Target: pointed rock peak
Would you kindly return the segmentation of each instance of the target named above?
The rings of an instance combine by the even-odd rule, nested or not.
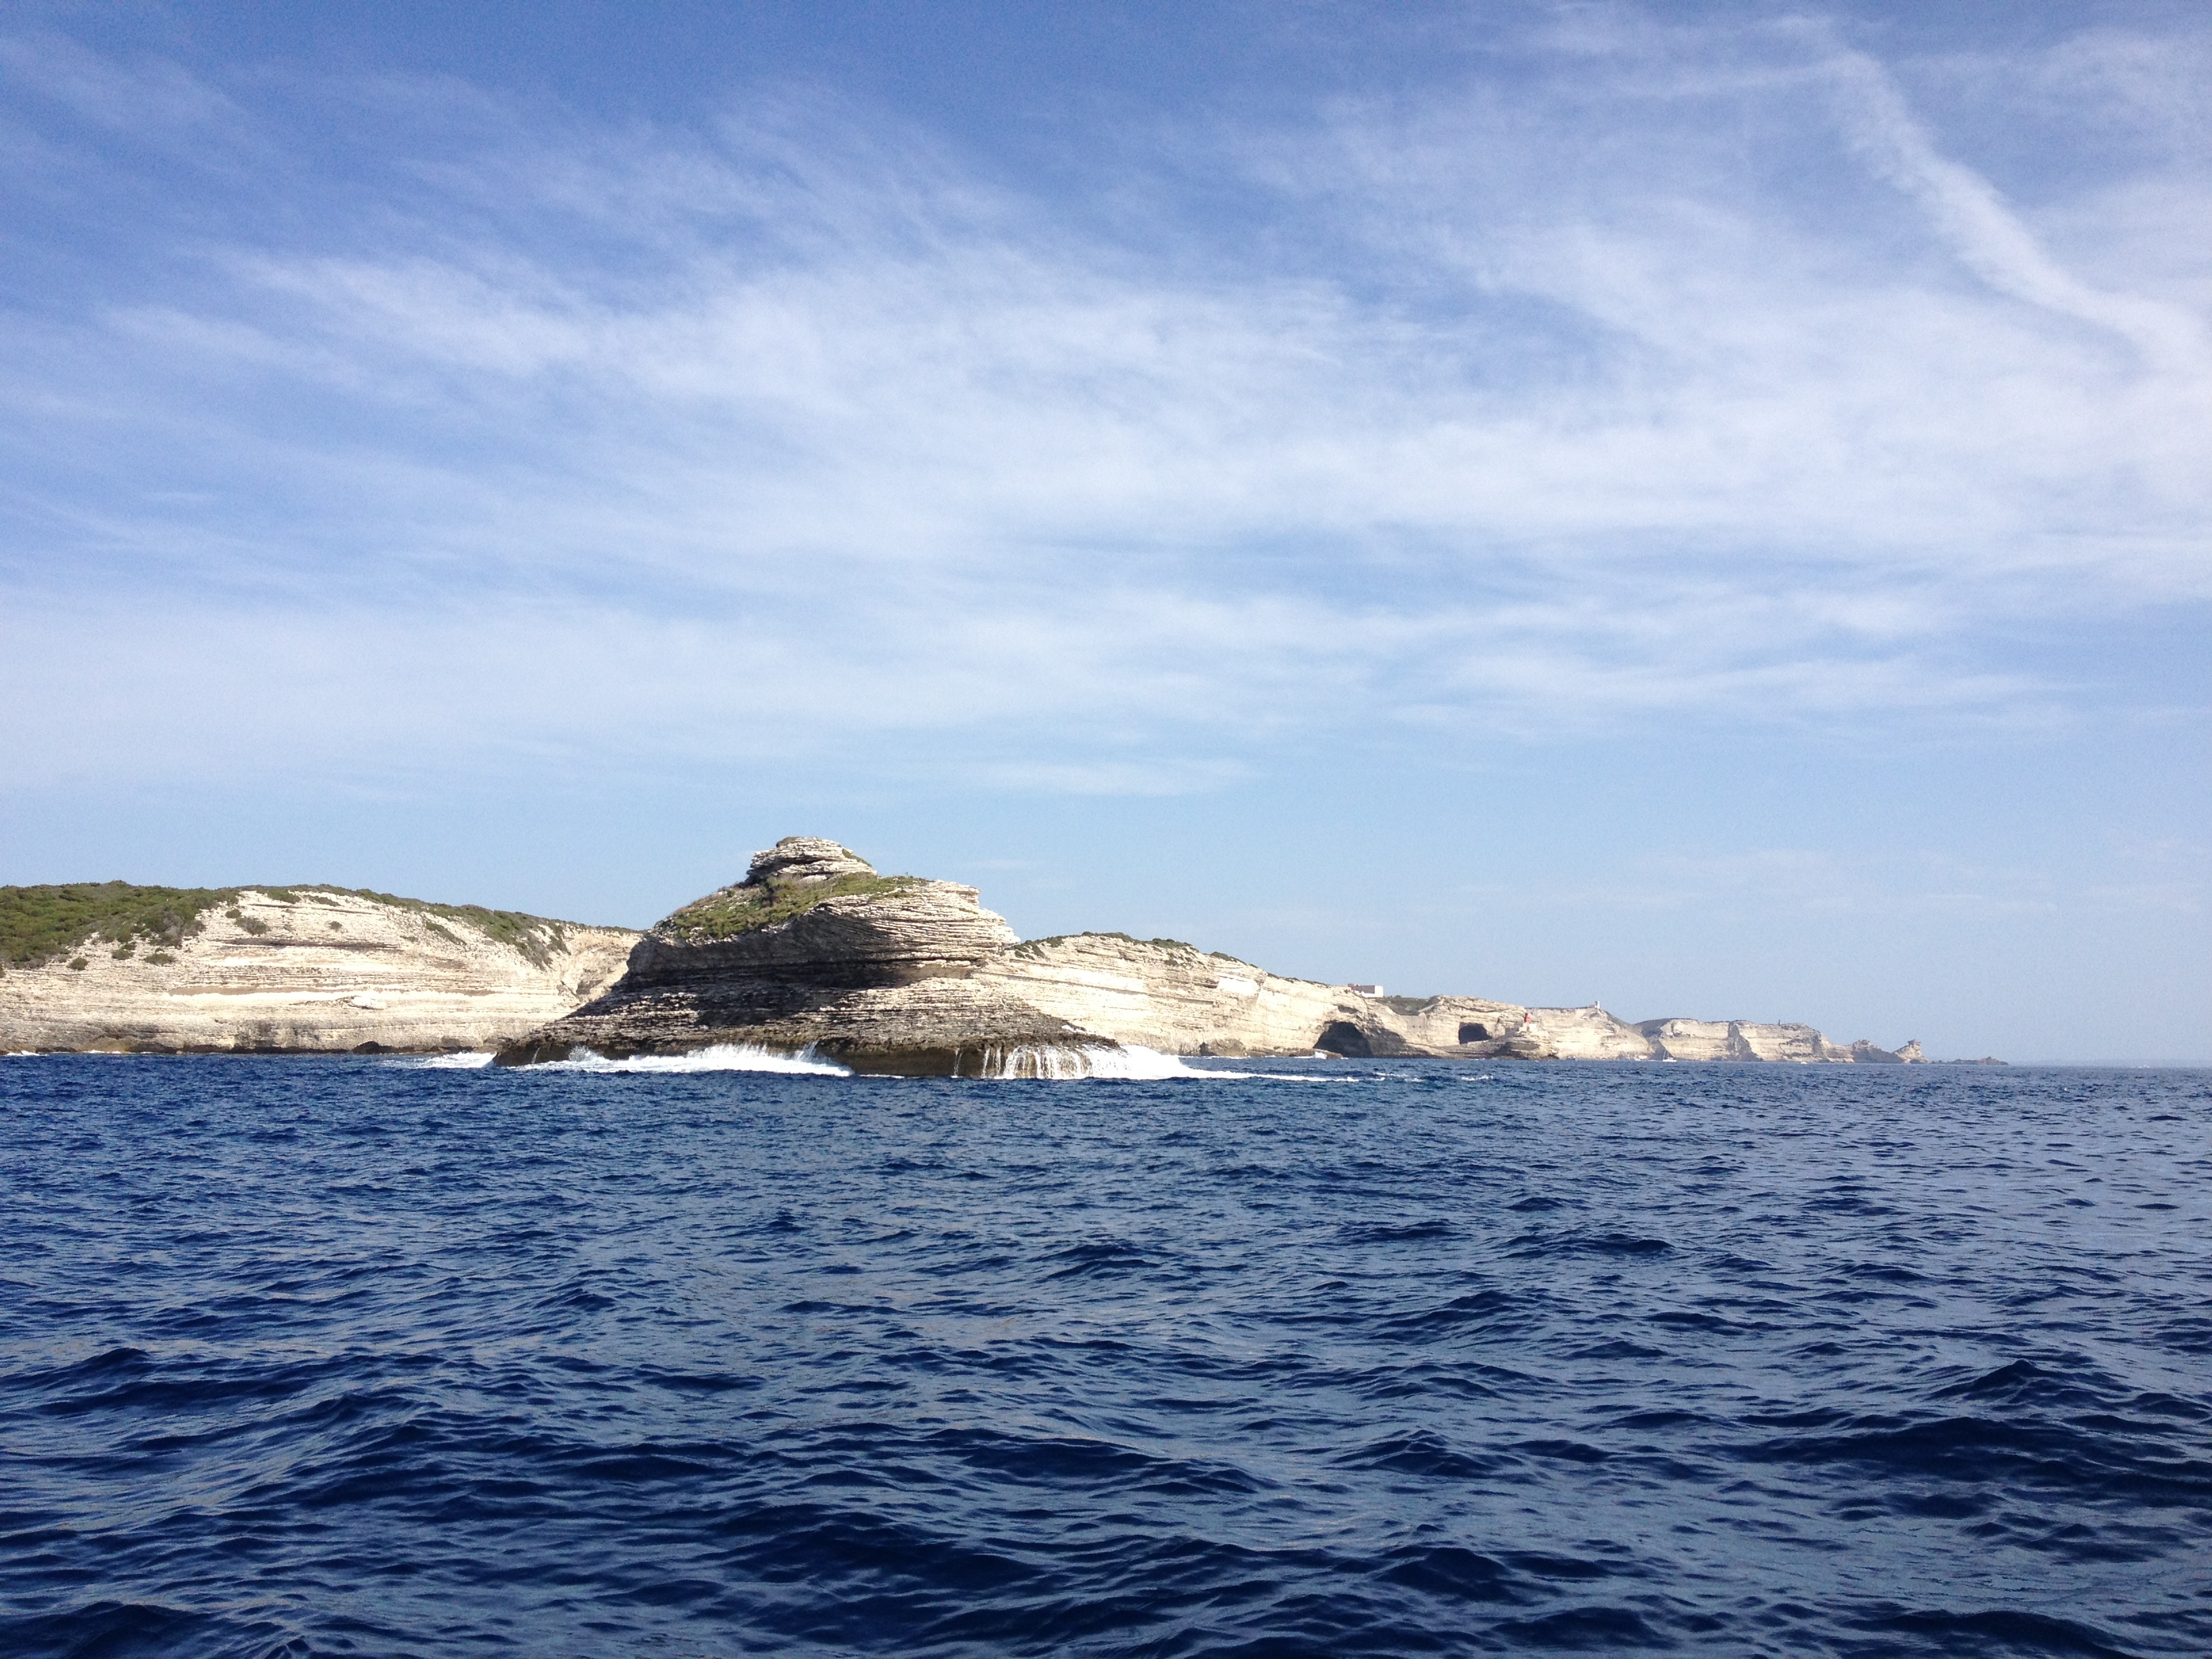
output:
[[[787,836],[779,841],[773,848],[756,854],[742,885],[749,886],[833,881],[844,877],[875,875],[874,866],[837,842],[820,837]]]

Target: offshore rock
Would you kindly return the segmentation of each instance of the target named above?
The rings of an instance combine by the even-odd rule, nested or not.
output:
[[[222,889],[162,939],[84,937],[42,963],[9,965],[0,976],[0,1051],[161,1053],[234,1052],[434,1052],[495,1048],[603,990],[617,977],[637,933],[452,906],[431,906],[328,888]],[[12,897],[61,890],[7,889]]]

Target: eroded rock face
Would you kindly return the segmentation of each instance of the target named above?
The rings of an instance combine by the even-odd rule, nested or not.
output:
[[[1018,941],[1006,921],[980,906],[977,890],[954,883],[882,875],[835,842],[793,836],[755,856],[745,878],[673,913],[640,939],[623,978],[604,996],[504,1048],[498,1062],[514,1066],[562,1058],[579,1046],[613,1058],[744,1042],[792,1052],[808,1048],[861,1071],[906,1075],[978,1075],[1010,1049],[1112,1048],[1112,1042],[1028,1005],[1001,983],[976,978],[976,969]]]
[[[647,931],[633,951],[624,984],[630,989],[678,984],[696,988],[710,981],[769,981],[805,989],[882,988],[939,977],[961,977],[1019,938],[1002,918],[980,907],[978,890],[949,882],[879,875],[865,861],[832,841],[790,836],[755,857],[744,879],[680,908]]]
[[[167,948],[140,948],[120,958],[110,941],[93,940],[43,967],[10,967],[0,979],[0,1050],[101,1052],[347,1051],[368,1047],[399,1053],[495,1048],[598,994],[619,976],[636,934],[628,930],[547,924],[517,944],[501,941],[452,918],[341,891],[247,889],[200,918],[199,930]]]
[[[1118,934],[1079,934],[1017,945],[979,965],[976,975],[1027,1004],[1118,1042],[1182,1054],[1265,1056],[1311,1054],[1325,1029],[1364,1018],[1364,1000],[1342,988],[1277,976],[1245,962],[1174,942],[1137,941]]]
[[[821,837],[790,836],[781,839],[773,848],[755,854],[742,886],[767,886],[787,881],[818,884],[847,877],[872,878],[878,875],[872,865],[837,842]]]
[[[1595,1006],[1575,1008],[1532,1007],[1468,997],[1436,996],[1425,999],[1385,998],[1368,1000],[1375,1019],[1407,1046],[1401,1052],[1456,1058],[1644,1059],[1652,1057],[1650,1045],[1639,1031]]]
[[[1813,1063],[1847,1062],[1856,1058],[1850,1049],[1830,1042],[1820,1031],[1806,1024],[1671,1018],[1644,1022],[1637,1028],[1651,1041],[1656,1058],[1681,1060],[1717,1060]]]

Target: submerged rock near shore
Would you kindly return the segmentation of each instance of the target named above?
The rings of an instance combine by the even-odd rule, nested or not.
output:
[[[1277,975],[1249,963],[1175,941],[1091,933],[1024,942],[966,885],[885,875],[836,842],[793,836],[757,855],[744,879],[676,911],[638,939],[624,976],[598,999],[507,1045],[496,1058],[509,1066],[561,1060],[580,1049],[617,1059],[733,1044],[817,1054],[865,1073],[944,1076],[1081,1075],[1128,1047],[1195,1055],[1681,1060],[1822,1063],[1910,1063],[1922,1059],[1916,1043],[1892,1052],[1865,1042],[1838,1046],[1807,1025],[1673,1019],[1629,1024],[1598,1008],[1538,1008],[1467,997],[1403,998]]]
[[[0,1051],[161,1053],[230,1052],[434,1052],[495,1048],[597,994],[622,974],[635,932],[330,888],[283,887],[190,890],[135,887],[120,883],[0,890],[0,916],[9,947],[0,969]]]

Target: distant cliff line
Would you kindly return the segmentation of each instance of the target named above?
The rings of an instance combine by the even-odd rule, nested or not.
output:
[[[606,1054],[674,1053],[726,1042],[825,1054],[860,1069],[946,1075],[1081,1073],[1085,1055],[1130,1046],[1191,1055],[1913,1064],[1924,1060],[1918,1044],[1835,1043],[1806,1024],[1670,1018],[1628,1024],[1597,1007],[1553,1008],[1450,995],[1411,998],[1281,976],[1237,958],[1174,941],[1100,933],[1024,941],[968,887],[921,878],[885,875],[836,842],[792,836],[756,858],[745,878],[680,908],[645,933],[318,884],[177,890],[115,883],[0,888],[0,1051],[434,1053],[495,1048],[508,1063],[563,1057],[577,1048]]]
[[[1183,1055],[1554,1059],[1910,1064],[1923,1059],[1917,1042],[1887,1050],[1867,1042],[1838,1045],[1808,1025],[1668,1018],[1632,1026],[1596,1008],[1541,1008],[1471,997],[1389,998],[1377,990],[1293,979],[1177,941],[1090,933],[1024,942],[966,885],[914,877],[884,877],[849,848],[822,838],[790,836],[757,855],[744,878],[680,908],[640,938],[623,977],[595,1000],[503,1048],[498,1061],[513,1066],[559,1060],[583,1049],[613,1058],[735,1045],[825,1056],[861,1072],[903,1075],[1080,1075],[1094,1059],[1132,1046]]]

